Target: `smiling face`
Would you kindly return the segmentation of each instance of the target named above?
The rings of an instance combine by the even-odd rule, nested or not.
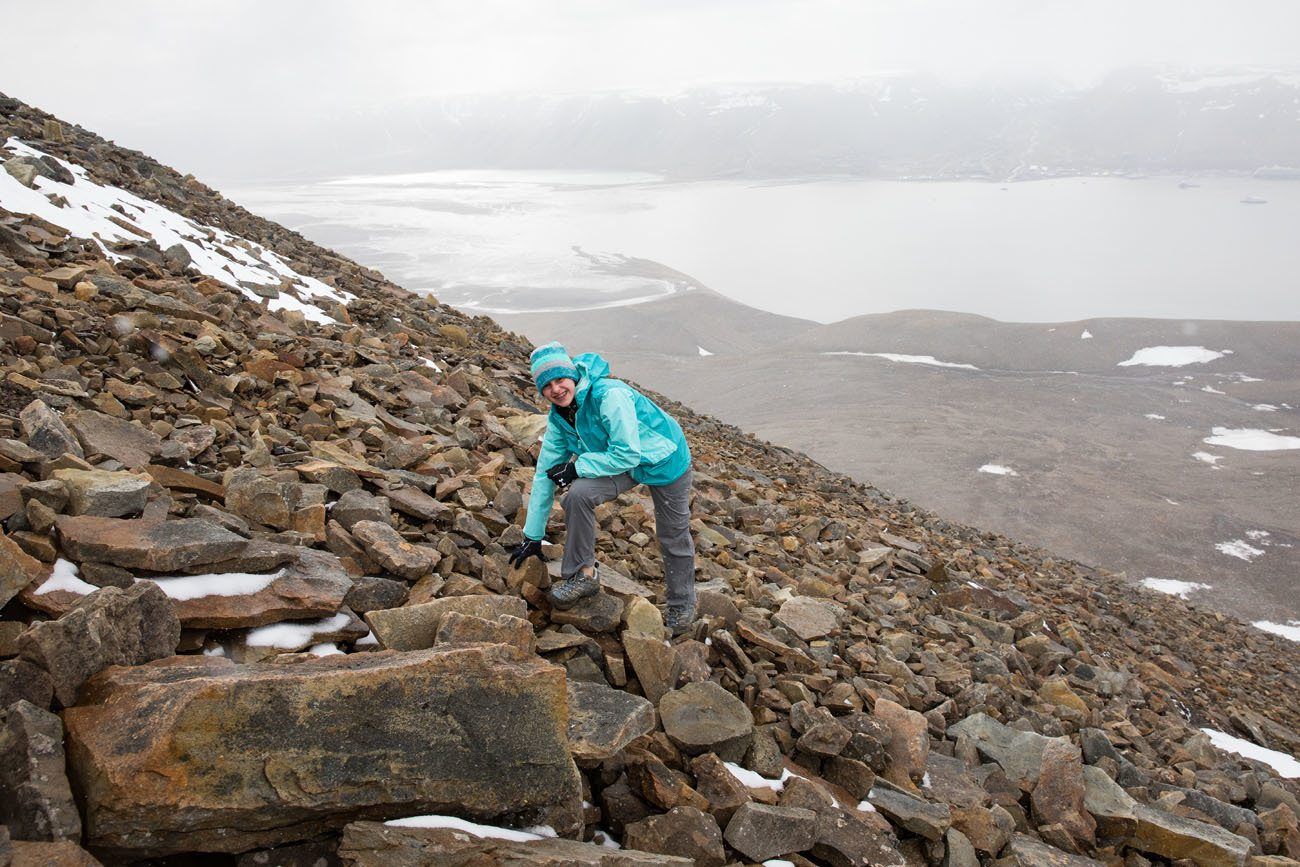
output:
[[[575,380],[568,378],[557,378],[547,383],[542,390],[542,395],[555,406],[563,408],[572,404],[575,396]]]

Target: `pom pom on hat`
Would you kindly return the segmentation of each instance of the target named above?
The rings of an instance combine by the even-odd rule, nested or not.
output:
[[[569,378],[576,382],[579,376],[577,369],[563,345],[557,342],[551,342],[536,348],[530,356],[530,372],[540,393],[547,383],[560,378]]]

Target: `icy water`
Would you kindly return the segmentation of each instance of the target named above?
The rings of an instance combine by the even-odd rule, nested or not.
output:
[[[430,291],[447,303],[487,313],[631,304],[678,290],[682,280],[652,263],[666,265],[744,304],[826,322],[861,314],[912,308],[956,310],[1012,321],[1064,321],[1102,316],[1300,320],[1300,183],[1233,178],[1078,178],[1015,183],[849,180],[668,182],[651,175],[553,172],[450,171],[348,178],[283,186],[227,187],[222,191],[236,202],[382,272],[407,288]]]

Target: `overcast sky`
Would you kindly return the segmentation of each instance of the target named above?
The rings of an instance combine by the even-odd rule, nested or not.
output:
[[[993,74],[1051,75],[1082,84],[1115,67],[1140,63],[1300,65],[1300,3],[1293,0],[789,0],[477,0],[468,3],[397,0],[224,0],[218,4],[167,0],[42,0],[39,15],[24,17],[22,36],[8,35],[0,59],[0,90],[177,165],[195,165],[235,131],[279,128],[319,112],[343,113],[410,97],[509,91],[579,91],[611,89],[670,92],[695,84],[719,82],[844,80],[894,70],[918,70],[962,80]],[[19,0],[0,0],[0,9],[20,6]]]

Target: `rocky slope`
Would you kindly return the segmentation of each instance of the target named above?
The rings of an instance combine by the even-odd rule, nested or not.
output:
[[[92,216],[120,228],[87,240],[48,218],[0,209],[0,702],[1,852],[14,863],[465,864],[717,864],[783,859],[794,864],[1279,864],[1300,856],[1296,781],[1212,745],[1203,725],[1294,755],[1300,753],[1297,654],[1285,641],[1171,599],[1156,605],[1114,577],[931,515],[669,401],[694,449],[701,618],[692,632],[668,643],[655,602],[662,590],[648,498],[634,490],[601,510],[602,593],[567,613],[548,609],[549,568],[507,569],[541,429],[523,339],[404,289],[228,202],[196,181],[7,98],[0,99],[5,176],[81,225]],[[115,206],[77,205],[97,185],[112,185]],[[192,221],[172,234],[171,223],[127,192]],[[386,823],[424,813],[450,818]]]

